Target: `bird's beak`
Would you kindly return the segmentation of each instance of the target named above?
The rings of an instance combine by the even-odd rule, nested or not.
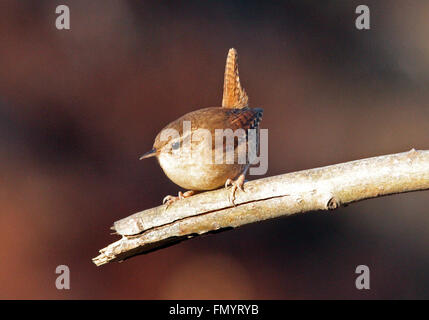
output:
[[[153,149],[149,151],[142,155],[139,159],[140,160],[155,156],[157,155],[157,151],[154,147]]]

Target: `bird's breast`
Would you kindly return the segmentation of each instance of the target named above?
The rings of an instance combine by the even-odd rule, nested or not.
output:
[[[200,157],[193,158],[189,157],[185,159],[178,158],[169,153],[163,154],[161,153],[158,158],[160,165],[167,177],[175,183],[185,189],[192,190],[211,190],[223,186],[228,178],[234,179],[243,171],[245,164],[233,163],[234,164],[220,163],[212,163],[203,161]]]

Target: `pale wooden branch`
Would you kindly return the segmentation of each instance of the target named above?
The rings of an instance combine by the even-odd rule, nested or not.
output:
[[[251,223],[302,212],[333,209],[356,201],[399,193],[429,189],[429,151],[417,151],[413,149],[408,152],[376,157],[275,176],[247,182],[244,186],[245,192],[237,191],[234,207],[228,200],[228,190],[223,189],[202,193],[174,203],[167,210],[164,205],[142,211],[114,223],[113,228],[122,238],[101,250],[99,255],[92,260],[98,266],[109,262],[120,261],[135,255],[155,250],[192,237],[214,231],[237,227]]]

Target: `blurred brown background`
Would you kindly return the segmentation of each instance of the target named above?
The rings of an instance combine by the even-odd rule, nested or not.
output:
[[[429,147],[429,39],[429,3],[421,1],[366,1],[371,10],[371,31],[358,31],[355,27],[357,1],[289,1],[283,4],[275,2],[211,2],[187,1],[182,3],[130,1],[1,1],[0,6],[0,225],[0,299],[184,299],[188,298],[319,299],[429,298],[429,192],[405,194],[358,203],[331,213],[317,212],[269,221],[214,235],[197,238],[157,252],[97,268],[91,261],[101,248],[118,238],[109,234],[113,221],[158,204],[166,194],[175,194],[180,189],[167,179],[155,160],[138,161],[138,156],[151,148],[155,135],[164,125],[187,112],[203,107],[220,105],[225,57],[230,46],[238,50],[242,83],[249,95],[251,106],[265,108],[262,127],[269,129],[269,175],[322,166],[367,157]],[[71,31],[60,31],[55,28],[55,7],[61,4],[69,5],[71,13]],[[362,263],[371,269],[371,290],[361,291],[355,289],[355,267]],[[71,290],[57,291],[55,268],[62,264],[70,266]]]

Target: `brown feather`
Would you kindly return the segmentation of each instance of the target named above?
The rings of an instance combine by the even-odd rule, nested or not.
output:
[[[222,105],[223,108],[244,108],[248,106],[248,97],[245,91],[241,86],[239,75],[238,66],[238,58],[237,51],[233,48],[231,48],[228,53],[226,62],[224,78],[224,83]]]

